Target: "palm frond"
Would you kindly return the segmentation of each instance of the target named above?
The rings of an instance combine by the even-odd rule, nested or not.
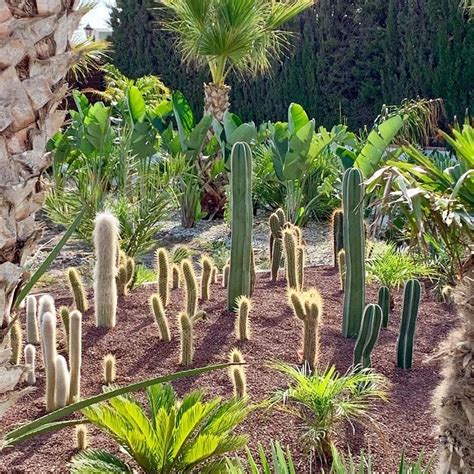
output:
[[[76,81],[81,81],[88,77],[91,71],[98,69],[108,57],[107,53],[110,48],[110,44],[106,41],[96,41],[89,38],[83,39],[77,35],[72,38],[71,47],[73,55],[73,61],[69,72]]]
[[[128,465],[114,455],[102,450],[94,450],[90,449],[81,452],[74,456],[69,463],[70,471],[73,474],[126,474],[134,472]]]

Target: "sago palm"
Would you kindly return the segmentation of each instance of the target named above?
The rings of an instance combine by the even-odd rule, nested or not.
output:
[[[333,366],[323,371],[317,369],[312,373],[308,373],[305,368],[301,369],[281,362],[271,365],[277,370],[288,376],[290,381],[287,389],[278,391],[271,397],[271,404],[280,408],[301,419],[303,426],[304,433],[303,437],[306,445],[324,460],[330,459],[337,431],[341,428],[341,424],[345,421],[352,423],[356,422],[376,428],[377,424],[369,412],[377,400],[386,400],[387,394],[387,383],[385,377],[367,369],[360,370],[350,369],[344,374],[339,374]]]
[[[184,473],[196,469],[200,472],[225,472],[226,460],[224,455],[238,450],[247,443],[247,436],[234,434],[235,427],[246,418],[249,408],[246,399],[223,401],[218,397],[204,402],[203,393],[198,391],[188,394],[180,401],[170,385],[157,384],[147,388],[148,411],[144,409],[135,397],[128,395],[115,397],[106,402],[86,408],[83,413],[90,423],[110,434],[119,444],[122,449],[144,473]],[[71,472],[76,473],[108,472],[133,473],[133,465],[107,452],[100,450],[87,450],[74,457],[71,461]]]
[[[253,75],[270,70],[271,61],[279,57],[289,44],[290,33],[281,30],[282,25],[295,17],[313,4],[315,0],[160,0],[170,15],[164,19],[164,26],[176,34],[178,46],[185,61],[195,63],[201,67],[207,67],[210,71],[212,82],[204,85],[205,110],[221,121],[230,104],[229,99],[230,87],[224,83],[230,71]]]

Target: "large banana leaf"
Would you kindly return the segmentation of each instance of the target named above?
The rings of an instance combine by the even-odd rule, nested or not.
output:
[[[368,137],[366,143],[360,152],[354,164],[362,173],[365,178],[369,178],[377,169],[382,158],[386,150],[404,124],[404,118],[399,115],[394,115],[373,128]]]

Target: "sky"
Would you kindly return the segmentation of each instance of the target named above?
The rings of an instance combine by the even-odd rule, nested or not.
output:
[[[93,9],[84,16],[81,22],[80,27],[81,31],[88,23],[93,28],[109,28],[108,24],[109,12],[109,6],[115,2],[112,0],[96,0],[97,5]]]

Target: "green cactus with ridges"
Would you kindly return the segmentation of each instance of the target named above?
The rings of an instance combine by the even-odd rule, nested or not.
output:
[[[42,315],[41,330],[41,340],[43,360],[46,376],[46,411],[50,412],[55,410],[55,390],[56,368],[56,358],[57,354],[56,345],[56,317],[47,312]]]
[[[358,336],[365,305],[365,234],[363,217],[364,211],[364,193],[362,173],[357,168],[350,168],[344,173],[343,184],[343,236],[346,266],[346,270],[344,290],[343,321],[342,333],[345,338],[354,338]]]
[[[236,143],[232,149],[230,161],[231,173],[230,179],[231,199],[231,262],[228,287],[228,310],[235,310],[237,298],[242,295],[251,297],[251,266],[253,213],[252,190],[252,155],[249,145],[245,143]]]
[[[76,268],[70,267],[67,271],[67,275],[70,289],[73,296],[76,309],[83,313],[88,309],[88,303],[86,294],[81,277],[79,273]]]
[[[222,282],[222,287],[227,289],[228,285],[230,270],[230,266],[231,265],[227,264],[223,267]]]
[[[210,288],[212,272],[213,265],[211,260],[208,256],[203,256],[201,260],[202,271],[201,276],[201,300],[209,300],[210,294]]]
[[[386,328],[388,327],[390,312],[390,290],[387,286],[383,286],[379,288],[378,295],[378,304],[382,309],[383,316],[382,323],[382,327]]]
[[[345,253],[344,249],[343,249],[339,252],[338,257],[338,270],[340,282],[340,285],[341,291],[344,291],[345,279],[346,268]]]
[[[229,370],[229,375],[233,384],[234,394],[235,398],[241,398],[245,397],[247,392],[245,371],[243,365],[239,365],[235,366],[231,366]],[[229,356],[229,363],[244,364],[244,359],[241,353],[237,348],[233,348]]]
[[[23,351],[23,332],[22,327],[18,318],[13,325],[11,329],[11,357],[10,362],[14,365],[20,365],[21,358]]]
[[[185,286],[186,298],[186,313],[191,316],[195,314],[197,310],[197,304],[198,300],[197,293],[197,281],[196,277],[192,263],[189,259],[184,259],[182,262],[182,268],[181,266]]]
[[[31,344],[26,344],[24,351],[24,355],[25,365],[27,366],[26,377],[27,384],[31,386],[36,384],[35,366],[36,358],[36,350],[35,346]]]
[[[243,341],[250,339],[250,333],[249,314],[251,307],[251,303],[250,299],[244,296],[242,296],[237,299],[237,308],[236,312],[237,316],[235,326],[235,331],[237,339]]]
[[[80,400],[80,396],[81,366],[82,364],[82,314],[77,310],[75,310],[70,313],[69,320],[69,357],[70,377],[69,404]]]
[[[27,343],[32,344],[38,344],[40,341],[38,324],[37,315],[37,304],[35,296],[29,295],[26,300],[26,339]]]
[[[370,304],[366,306],[363,315],[361,325],[354,350],[354,365],[358,365],[363,368],[371,368],[371,353],[378,339],[383,317],[381,306],[374,304]]]
[[[287,228],[283,230],[282,235],[283,244],[285,255],[285,262],[287,282],[289,288],[297,290],[299,289],[298,274],[298,264],[297,247],[298,249],[297,237],[292,228]]]
[[[281,262],[283,250],[282,243],[282,238],[281,233],[284,223],[281,222],[279,216],[277,212],[270,215],[269,222],[271,232],[270,235],[270,247],[271,269],[271,280],[276,281],[278,277],[278,273]]]
[[[161,248],[157,250],[156,259],[157,266],[158,284],[158,294],[159,294],[164,307],[168,306],[169,300],[170,274],[170,260],[169,255],[166,249]]]
[[[70,321],[70,313],[69,308],[65,306],[61,306],[59,309],[59,313],[62,324],[63,331],[66,350],[68,350],[69,345]]]
[[[55,365],[56,365],[55,370],[55,409],[63,408],[69,403],[70,376],[66,360],[62,355],[57,355]]]
[[[255,289],[256,281],[256,274],[255,257],[255,253],[253,249],[252,248],[251,257],[251,263],[250,282],[250,296],[252,296]]]
[[[421,292],[421,286],[418,280],[414,279],[405,282],[404,291],[401,326],[400,327],[400,333],[397,342],[397,367],[404,369],[408,369],[412,367],[413,351],[415,331]]]
[[[109,353],[104,356],[103,361],[103,372],[104,382],[106,385],[110,385],[114,383],[116,378],[116,359],[113,354]]]
[[[322,299],[318,291],[314,289],[310,289],[309,291],[303,292],[292,290],[289,291],[289,301],[293,309],[295,316],[303,322],[303,347],[302,349],[303,359],[313,371],[318,361],[319,345],[319,323],[322,317],[323,307]]]
[[[336,267],[338,263],[338,256],[340,251],[344,248],[343,233],[343,213],[342,209],[335,209],[332,214],[331,223],[333,242],[333,266]]]
[[[151,296],[150,301],[150,305],[160,332],[160,338],[165,342],[171,341],[171,338],[168,321],[160,296],[157,294]]]
[[[94,274],[94,294],[95,322],[97,327],[108,328],[113,328],[116,324],[117,300],[117,286],[116,279],[117,267],[116,265],[117,259],[119,231],[119,222],[111,213],[105,212],[97,215],[95,220],[94,235],[94,242],[96,263]]]

